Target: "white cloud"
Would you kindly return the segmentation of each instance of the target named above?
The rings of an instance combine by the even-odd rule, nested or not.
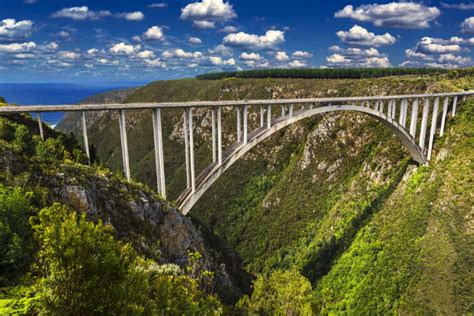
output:
[[[450,4],[442,2],[440,3],[443,8],[450,9],[469,10],[473,10],[474,8],[474,3],[466,3]]]
[[[238,31],[237,27],[233,26],[227,26],[223,27],[220,31],[224,33],[236,33]]]
[[[275,59],[281,62],[286,61],[288,61],[290,59],[286,52],[282,51],[280,51],[275,54]]]
[[[154,59],[145,59],[144,61],[147,66],[154,67],[165,67],[166,65],[167,64],[163,62],[158,58]]]
[[[188,39],[188,43],[196,45],[202,44],[202,40],[199,38],[195,37],[191,37]]]
[[[4,44],[0,44],[0,53],[21,53],[28,52],[36,48],[36,44],[33,42],[27,42],[23,43],[18,43]]]
[[[191,59],[194,58],[198,59],[203,57],[202,53],[198,51],[194,52],[187,52],[182,49],[176,49],[173,51],[165,51],[162,53],[162,57],[166,59],[173,58]]]
[[[231,58],[227,60],[223,60],[221,57],[215,56],[210,56],[209,59],[211,63],[212,64],[218,66],[222,65],[229,66],[234,66],[236,63],[234,58]]]
[[[137,55],[138,58],[143,59],[154,59],[155,57],[155,53],[153,51],[149,50],[146,50],[139,52]]]
[[[357,21],[364,22],[370,22],[379,27],[407,28],[412,29],[420,29],[430,27],[430,23],[440,16],[441,13],[439,9],[435,7],[428,7],[421,3],[407,2],[391,2],[393,3],[362,5],[354,9],[354,6],[350,5],[346,6],[335,14],[335,18],[350,18]]]
[[[15,54],[14,57],[18,59],[30,59],[34,58],[35,55],[33,54],[29,54],[21,53],[19,54]]]
[[[120,13],[116,15],[117,17],[127,19],[125,20],[132,21],[141,21],[144,19],[144,15],[141,11],[138,11],[134,12],[130,12]]]
[[[457,64],[461,66],[467,66],[473,63],[470,57],[468,57],[456,56],[452,54],[443,54],[442,56],[441,54],[438,60],[440,63]]]
[[[26,4],[34,4],[38,2],[38,0],[23,0],[23,3]]]
[[[113,54],[121,54],[130,55],[140,51],[141,47],[140,45],[136,45],[136,46],[126,44],[123,42],[116,44],[109,49],[109,51]]]
[[[161,27],[157,26],[151,26],[147,31],[143,33],[143,38],[147,40],[158,40],[163,41],[165,37],[164,34],[163,30]]]
[[[110,16],[112,12],[106,10],[100,11],[95,11],[89,10],[88,6],[82,6],[79,7],[64,8],[52,14],[52,18],[70,18],[74,20],[99,20],[100,18]]]
[[[200,21],[226,21],[231,19],[237,17],[237,15],[233,9],[232,5],[222,0],[202,0],[201,2],[197,2],[189,4],[181,10],[181,19],[185,20]]]
[[[225,56],[232,56],[233,54],[233,49],[222,44],[220,44],[213,49],[209,49],[209,53],[214,54],[219,54]]]
[[[168,7],[168,4],[163,2],[159,3],[153,3],[148,5],[148,7],[153,8],[164,8]]]
[[[250,34],[242,32],[230,34],[224,37],[223,42],[225,45],[233,47],[249,48],[258,49],[264,49],[273,48],[285,41],[285,32],[277,30],[268,30],[265,35],[259,36],[254,34]]]
[[[295,60],[293,61],[288,64],[290,66],[288,67],[294,68],[298,68],[305,67],[308,65],[304,62],[306,61],[297,60]]]
[[[349,44],[356,45],[368,46],[377,47],[394,44],[396,41],[395,37],[388,33],[381,35],[377,35],[358,25],[354,25],[349,31],[338,31],[336,34],[340,39],[342,41]]]
[[[216,28],[216,26],[215,22],[203,20],[204,21],[193,21],[193,25],[195,28],[202,29],[212,29]]]
[[[441,39],[434,38],[428,37],[423,37],[417,44],[415,50],[416,52],[426,54],[441,54],[461,52],[462,48],[458,43],[454,43],[450,41],[445,41]]]
[[[32,32],[32,27],[33,23],[29,20],[18,21],[18,22],[14,19],[5,19],[0,22],[0,38],[9,39],[25,38],[30,36]]]
[[[462,24],[461,23],[462,31],[463,33],[467,33],[474,34],[474,16],[472,17],[466,18]]]
[[[292,57],[295,58],[310,58],[314,56],[310,53],[306,51],[296,51],[292,53]]]
[[[341,67],[346,68],[346,67],[379,68],[384,68],[391,67],[391,64],[387,56],[383,54],[380,54],[378,50],[374,48],[367,49],[353,48],[349,48],[345,49],[338,46],[332,46],[329,50],[335,53],[325,58],[329,67],[334,67],[338,68]]]
[[[418,59],[426,61],[430,61],[434,60],[434,57],[431,56],[420,52],[418,52],[414,49],[407,49],[406,51],[405,49],[405,54],[408,59]]]
[[[240,59],[245,60],[250,60],[257,61],[262,59],[261,55],[257,53],[250,53],[244,52],[240,54]]]
[[[71,34],[69,32],[65,31],[60,31],[57,35],[62,38],[69,38]]]
[[[80,58],[80,54],[77,53],[72,51],[59,51],[57,54],[57,58],[64,60],[76,60]]]
[[[55,42],[51,42],[47,44],[46,47],[47,50],[52,52],[56,51],[59,47],[59,45]]]

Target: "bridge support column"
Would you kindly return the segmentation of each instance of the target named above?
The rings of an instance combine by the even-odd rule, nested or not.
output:
[[[221,165],[222,163],[222,108],[220,105],[217,109],[217,148],[218,164]]]
[[[119,125],[121,142],[122,156],[124,172],[128,181],[131,179],[129,162],[128,147],[128,143],[126,129],[126,123],[125,110],[121,109],[123,110],[119,110]]]
[[[405,112],[406,106],[406,99],[403,99],[400,104],[399,122],[400,125],[405,126],[404,123]]]
[[[413,101],[411,113],[410,126],[410,134],[414,139],[416,136],[417,121],[418,115],[418,109],[419,101],[418,99],[414,99]]]
[[[385,102],[384,100],[380,100],[379,103],[379,110],[383,115],[384,113],[384,108]]]
[[[36,112],[37,118],[39,131],[41,139],[44,141],[44,133],[42,124],[41,115],[39,112],[37,114]]]
[[[243,109],[243,143],[246,144],[248,143],[248,106],[244,106]]]
[[[264,127],[264,120],[265,110],[263,106],[260,106],[260,127]]]
[[[239,107],[238,106],[236,110],[237,114],[237,142],[241,142],[241,108]]]
[[[155,108],[152,113],[153,129],[154,140],[155,158],[155,166],[157,182],[157,191],[162,197],[166,199],[166,186],[165,181],[164,158],[162,135],[161,108]]]
[[[282,105],[281,108],[281,117],[284,117],[286,113],[285,109],[285,105]]]
[[[425,141],[426,137],[427,125],[429,110],[430,101],[429,98],[425,98],[423,110],[420,135],[419,141],[419,145],[424,152],[425,146]]]
[[[187,187],[188,189],[191,185],[190,166],[190,158],[189,147],[190,149],[189,142],[189,130],[188,132],[189,122],[188,124],[189,113],[188,115],[189,109],[187,108],[184,109],[183,118],[183,130],[185,145],[185,157],[186,173]]]
[[[272,125],[271,119],[272,121],[272,107],[273,106],[269,105],[267,107],[267,127],[268,129],[271,128],[271,123]]]
[[[85,113],[83,110],[81,113],[82,128],[83,136],[84,147],[88,161],[89,165],[91,163],[91,159],[90,154],[88,139],[87,130],[86,118]]]
[[[195,191],[195,167],[194,152],[194,148],[193,127],[193,108],[189,108],[188,113],[188,119],[189,141],[189,151],[190,169],[191,187],[193,194]]]
[[[390,117],[394,120],[396,120],[396,100],[390,100]]]
[[[430,161],[431,159],[434,141],[434,139],[436,132],[439,104],[439,98],[437,97],[434,102],[434,104],[432,116],[432,120],[431,125],[429,142],[427,160]]]
[[[449,103],[449,97],[445,97],[443,108],[441,123],[440,132],[440,136],[441,138],[444,134],[444,132],[446,121],[447,115]]]
[[[452,116],[454,117],[456,113],[456,109],[458,100],[458,96],[455,96],[453,102],[452,112]]]
[[[211,130],[212,136],[212,148],[213,162],[215,163],[217,160],[217,153],[216,146],[217,148],[216,125],[216,111],[215,107],[212,107],[211,110],[211,118],[212,132]]]
[[[290,104],[289,107],[289,117],[293,117],[293,104]]]

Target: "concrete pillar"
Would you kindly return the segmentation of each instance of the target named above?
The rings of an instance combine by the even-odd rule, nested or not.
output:
[[[88,161],[89,165],[91,162],[91,160],[89,146],[87,131],[86,117],[84,111],[81,112],[82,129],[83,135],[84,147]]]
[[[417,121],[418,115],[418,107],[419,101],[418,99],[414,99],[413,101],[411,113],[410,126],[410,134],[414,139],[416,136]]]
[[[286,113],[285,109],[285,105],[282,105],[281,108],[281,117],[284,117]]]
[[[211,113],[212,137],[212,148],[213,162],[215,163],[217,160],[217,150],[216,123],[216,111],[215,107],[212,107],[211,109]]]
[[[458,100],[458,96],[455,96],[454,98],[452,112],[452,116],[454,117],[456,113],[456,109]]]
[[[272,120],[272,107],[271,105],[267,105],[267,128],[271,128]]]
[[[396,100],[391,100],[391,105],[392,103],[391,109],[391,113],[390,115],[393,120],[396,120],[396,109],[397,105]]]
[[[289,107],[289,117],[293,117],[293,104],[290,104]]]
[[[239,107],[236,108],[237,116],[237,142],[241,142],[241,108]]]
[[[190,168],[191,188],[193,194],[195,191],[195,169],[194,148],[193,127],[193,108],[189,108],[188,113],[188,117],[189,145],[189,150]]]
[[[40,136],[43,141],[44,139],[44,133],[42,124],[41,115],[38,111],[37,116],[37,118],[39,129]]]
[[[310,103],[310,110],[314,109],[314,103]]]
[[[155,165],[157,181],[157,192],[166,200],[166,185],[165,181],[164,158],[162,134],[161,108],[155,108],[152,115],[153,123],[154,146],[155,152]]]
[[[399,119],[399,124],[402,125],[403,123],[403,115],[404,111],[405,99],[403,99],[400,104]]]
[[[123,110],[119,110],[119,125],[121,142],[122,156],[124,172],[126,176],[126,177],[129,181],[131,178],[129,162],[128,147],[128,143],[126,129],[126,123],[125,110],[121,109]]]
[[[384,113],[384,108],[385,102],[384,100],[380,100],[379,105],[379,110],[383,115]]]
[[[246,144],[248,143],[248,106],[244,106],[243,109],[243,143]]]
[[[402,126],[405,127],[406,127],[407,121],[408,105],[408,100],[406,99],[404,99],[403,116]]]
[[[444,134],[445,127],[447,115],[449,103],[449,97],[445,97],[445,101],[444,102],[442,115],[440,132],[440,136],[441,138]]]
[[[419,141],[419,145],[423,151],[425,147],[425,143],[427,128],[427,124],[429,112],[429,108],[430,102],[429,98],[425,98],[422,117],[421,128]]]
[[[189,125],[188,121],[189,117],[188,113],[190,109],[186,108],[184,109],[183,118],[183,131],[185,143],[185,157],[186,173],[187,187],[188,189],[191,185],[190,168],[190,161],[189,154],[190,156],[189,149],[189,130],[188,132]]]
[[[264,120],[265,110],[263,106],[260,106],[260,127],[263,127],[264,125]]]
[[[439,104],[439,99],[438,96],[435,100],[433,109],[431,126],[429,142],[427,158],[429,162],[431,159],[434,141],[434,139],[436,132],[436,127],[438,114]]]
[[[217,109],[217,148],[218,164],[221,165],[222,163],[222,108],[220,105]]]

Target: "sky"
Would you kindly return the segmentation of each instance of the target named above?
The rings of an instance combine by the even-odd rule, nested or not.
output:
[[[209,72],[272,68],[431,67],[455,68],[474,66],[474,2],[454,0],[398,1],[366,0],[362,1],[273,0],[269,1],[245,0],[0,0],[0,82],[135,82],[190,77]]]

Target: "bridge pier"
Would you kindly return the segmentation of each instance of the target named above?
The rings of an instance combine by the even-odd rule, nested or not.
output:
[[[265,110],[263,106],[260,106],[260,127],[264,127],[264,120]]]
[[[440,137],[442,137],[443,136],[446,122],[447,115],[449,103],[449,97],[445,97],[445,101],[444,102],[442,115],[440,131]]]
[[[285,109],[285,105],[282,105],[281,108],[281,116],[282,118],[285,117],[286,113]]]
[[[218,164],[221,165],[222,163],[222,117],[222,108],[223,107],[219,106],[217,108],[217,148]]]
[[[239,107],[236,108],[237,120],[237,129],[236,127],[237,133],[237,142],[241,142],[241,108]]]
[[[429,144],[428,149],[427,160],[430,161],[431,159],[433,147],[434,139],[436,133],[439,104],[439,98],[437,97],[434,102],[432,117],[431,127],[430,132]]]
[[[88,159],[88,163],[91,164],[91,160],[89,147],[87,131],[86,117],[84,111],[81,111],[82,130],[83,134],[84,150],[85,148],[86,155]]]
[[[271,128],[272,122],[271,123],[272,117],[272,107],[273,106],[269,105],[267,107],[267,128]]]
[[[289,107],[289,116],[290,118],[293,117],[293,104],[290,104]]]
[[[157,183],[157,192],[166,200],[166,185],[165,180],[164,157],[162,136],[162,132],[161,109],[157,108],[153,110],[152,114],[153,128],[154,141],[155,157],[155,164]]]
[[[38,112],[36,114],[37,116],[38,126],[41,140],[45,141],[44,140],[44,135],[42,123],[41,116],[42,115]]]
[[[416,138],[417,121],[418,115],[418,110],[419,100],[416,98],[415,98],[412,103],[411,117],[410,122],[410,135],[414,138]]]
[[[211,121],[212,129],[211,127],[212,139],[212,148],[213,162],[215,163],[217,160],[217,145],[216,126],[216,109],[217,108],[213,107],[211,109]]]
[[[246,105],[244,105],[243,110],[243,143],[246,144],[248,143],[248,106]]]
[[[423,110],[420,135],[419,141],[419,145],[423,152],[425,148],[426,133],[427,129],[427,125],[429,110],[430,101],[429,98],[425,98]]]
[[[456,113],[456,109],[458,100],[458,96],[455,96],[453,102],[452,113],[452,117],[454,117]]]
[[[121,141],[122,157],[124,172],[128,181],[131,179],[129,160],[128,149],[128,144],[126,128],[126,123],[125,110],[121,109],[120,111],[119,109],[119,121],[120,137]]]
[[[189,108],[188,111],[188,120],[189,142],[189,152],[190,166],[190,170],[191,186],[192,192],[195,192],[195,169],[194,148],[193,127],[193,108]]]

